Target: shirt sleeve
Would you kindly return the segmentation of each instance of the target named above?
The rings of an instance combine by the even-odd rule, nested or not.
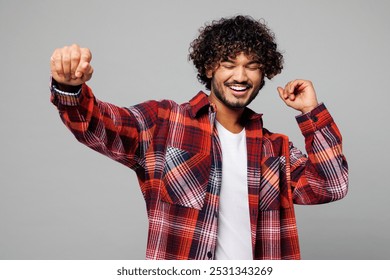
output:
[[[57,82],[53,79],[52,78],[50,87],[52,95],[52,100],[59,103],[69,106],[76,106],[79,104],[78,100],[80,96],[82,86],[78,86],[73,88],[75,92],[66,92],[59,89],[58,88]]]
[[[341,199],[347,194],[348,188],[348,165],[345,157],[342,151],[342,137],[333,119],[323,103],[310,112],[297,116],[297,121],[302,132],[305,138],[305,145],[308,156],[304,155],[295,147],[290,142],[290,155],[291,177],[293,192],[293,199],[295,204],[316,204],[325,203]]]
[[[73,134],[79,142],[100,153],[133,169],[137,169],[141,158],[151,140],[152,131],[156,122],[157,114],[157,101],[146,102],[137,106],[126,108],[119,107],[109,103],[98,100],[94,95],[90,87],[85,84],[83,84],[78,92],[69,93],[60,91],[56,88],[54,82],[51,85],[51,101],[58,109],[61,119],[66,126]]]

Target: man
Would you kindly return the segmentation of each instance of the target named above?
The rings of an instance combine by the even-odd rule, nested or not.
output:
[[[271,78],[281,72],[283,60],[270,30],[264,24],[249,17],[237,16],[215,21],[201,29],[199,37],[191,43],[190,57],[198,71],[198,78],[210,91],[210,95],[200,92],[188,102],[180,105],[170,100],[150,101],[127,108],[122,108],[97,100],[90,89],[85,83],[92,77],[91,54],[89,50],[75,45],[55,50],[51,58],[52,86],[52,101],[57,107],[63,121],[79,141],[91,148],[133,169],[137,175],[147,208],[149,226],[146,259],[300,259],[300,254],[293,204],[316,204],[330,202],[343,198],[347,194],[348,178],[347,163],[342,153],[341,134],[323,103],[319,105],[312,82],[304,80],[294,80],[277,89],[282,100],[289,106],[301,112],[297,119],[305,139],[308,158],[295,148],[286,136],[269,132],[263,126],[261,115],[247,108],[264,84],[265,78]]]

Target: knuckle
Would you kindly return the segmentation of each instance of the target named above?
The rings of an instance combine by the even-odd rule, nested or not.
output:
[[[53,53],[52,57],[51,55],[51,60],[55,62],[57,62],[61,59],[61,55],[58,53]]]
[[[79,61],[81,57],[81,54],[78,52],[74,52],[73,54],[72,52],[71,59],[73,61]]]
[[[90,50],[91,49],[85,48],[81,48],[81,50],[83,58],[87,59],[91,59],[92,58],[92,54]]]
[[[56,61],[60,60],[62,55],[61,54],[61,49],[58,49],[58,48],[54,50],[51,57],[51,60]]]
[[[70,62],[70,56],[68,54],[64,54],[62,57],[62,62],[65,64],[69,64]]]

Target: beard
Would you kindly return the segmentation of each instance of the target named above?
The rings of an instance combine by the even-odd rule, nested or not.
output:
[[[212,89],[216,97],[226,106],[231,109],[241,109],[247,107],[257,96],[261,88],[262,88],[263,82],[257,88],[253,88],[253,85],[252,85],[248,83],[240,83],[236,82],[228,83],[224,83],[224,86],[228,87],[231,84],[246,86],[249,89],[254,89],[247,100],[240,100],[232,101],[227,99],[226,94],[223,93],[224,89],[218,86],[214,79],[212,79],[211,85],[211,89]]]

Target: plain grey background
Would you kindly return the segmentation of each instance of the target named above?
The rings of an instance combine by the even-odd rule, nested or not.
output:
[[[344,150],[350,166],[350,190],[346,199],[330,204],[315,206],[296,206],[296,212],[303,259],[390,259],[389,152],[389,94],[390,36],[389,1],[315,1],[311,0],[283,1],[244,0],[236,1],[182,1],[178,0],[152,1],[104,1],[58,0],[12,1],[0,0],[0,75],[1,79],[0,120],[1,129],[0,162],[0,259],[144,259],[147,234],[147,223],[145,205],[134,173],[125,167],[79,144],[62,124],[55,108],[49,101],[49,58],[55,48],[75,43],[92,50],[95,73],[89,84],[98,98],[122,106],[128,106],[150,99],[172,99],[183,103],[204,87],[197,82],[194,68],[187,60],[189,43],[197,36],[199,27],[214,19],[242,14],[264,19],[275,33],[279,46],[285,56],[285,67],[283,73],[269,81],[250,107],[264,114],[265,125],[269,130],[287,134],[298,147],[304,148],[303,139],[295,121],[296,112],[279,100],[276,87],[296,78],[305,78],[313,81],[320,101],[325,103],[335,119],[344,137]]]

